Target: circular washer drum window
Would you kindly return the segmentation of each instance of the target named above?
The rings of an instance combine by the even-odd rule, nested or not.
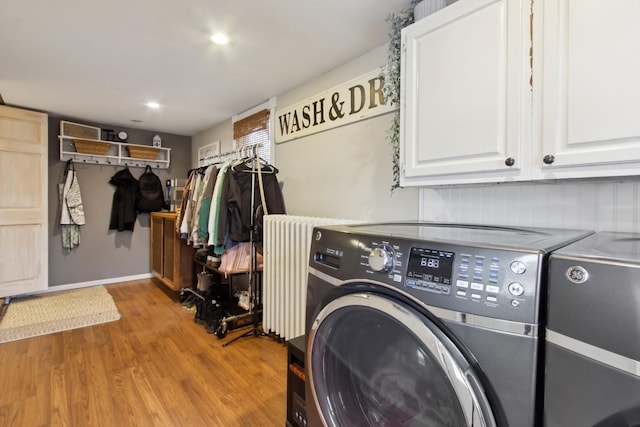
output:
[[[449,338],[428,332],[427,342],[395,314],[390,316],[387,309],[372,308],[368,304],[356,306],[345,303],[336,310],[337,301],[346,298],[359,298],[357,294],[340,298],[327,306],[320,314],[312,330],[311,367],[312,385],[317,404],[326,423],[331,426],[405,426],[456,427],[472,424],[462,407],[470,404],[469,387],[463,378],[471,372],[463,372],[468,366],[462,361],[464,368],[458,367],[457,372],[446,374],[442,362],[437,360],[438,354],[434,355],[433,348],[437,348],[440,355],[448,353],[447,361],[453,360],[441,343]],[[430,329],[423,322],[429,320],[409,311],[412,322],[419,321],[421,334]],[[464,382],[464,392],[460,393],[460,381]],[[386,298],[375,297],[382,302],[388,302]],[[364,295],[367,300],[371,304],[371,295]],[[397,304],[388,303],[397,309]]]

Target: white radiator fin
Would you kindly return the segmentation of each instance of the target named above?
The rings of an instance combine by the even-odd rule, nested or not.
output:
[[[287,215],[266,215],[264,219],[263,254],[264,258],[263,277],[263,329],[274,333],[287,341],[305,333],[305,320],[307,277],[312,233],[314,226],[363,222],[354,220],[310,217]]]

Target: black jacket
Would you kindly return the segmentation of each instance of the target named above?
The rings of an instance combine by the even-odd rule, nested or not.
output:
[[[113,200],[109,228],[114,230],[123,231],[128,230],[133,231],[137,217],[136,202],[138,186],[138,180],[132,176],[128,168],[123,169],[125,170],[118,171],[108,182],[116,187]]]
[[[229,169],[229,182],[226,211],[228,215],[228,223],[229,238],[234,241],[249,241],[253,214],[253,223],[256,227],[255,241],[262,241],[262,219],[264,212],[261,208],[261,201],[257,173],[250,165],[243,163]],[[269,214],[286,214],[283,195],[276,175],[278,171],[275,167],[269,165],[267,170],[262,174],[263,178],[266,206]],[[253,202],[252,207],[252,185],[254,189]]]

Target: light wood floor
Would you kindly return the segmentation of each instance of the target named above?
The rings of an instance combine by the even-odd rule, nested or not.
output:
[[[286,386],[287,354],[286,345],[269,338],[253,336],[241,339],[224,348],[222,344],[235,336],[246,332],[246,328],[230,331],[228,336],[221,340],[193,321],[194,315],[150,280],[139,280],[106,286],[116,303],[122,317],[118,321],[4,344],[0,344],[0,426],[230,426],[284,426],[286,415]]]

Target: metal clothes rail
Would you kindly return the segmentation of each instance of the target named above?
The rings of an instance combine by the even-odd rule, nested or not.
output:
[[[257,153],[259,148],[261,148],[262,144],[253,144],[255,145],[245,146],[238,149],[219,154],[217,154],[198,159],[199,166],[202,167],[207,166],[218,163],[223,163],[228,161],[251,157],[257,157]]]

